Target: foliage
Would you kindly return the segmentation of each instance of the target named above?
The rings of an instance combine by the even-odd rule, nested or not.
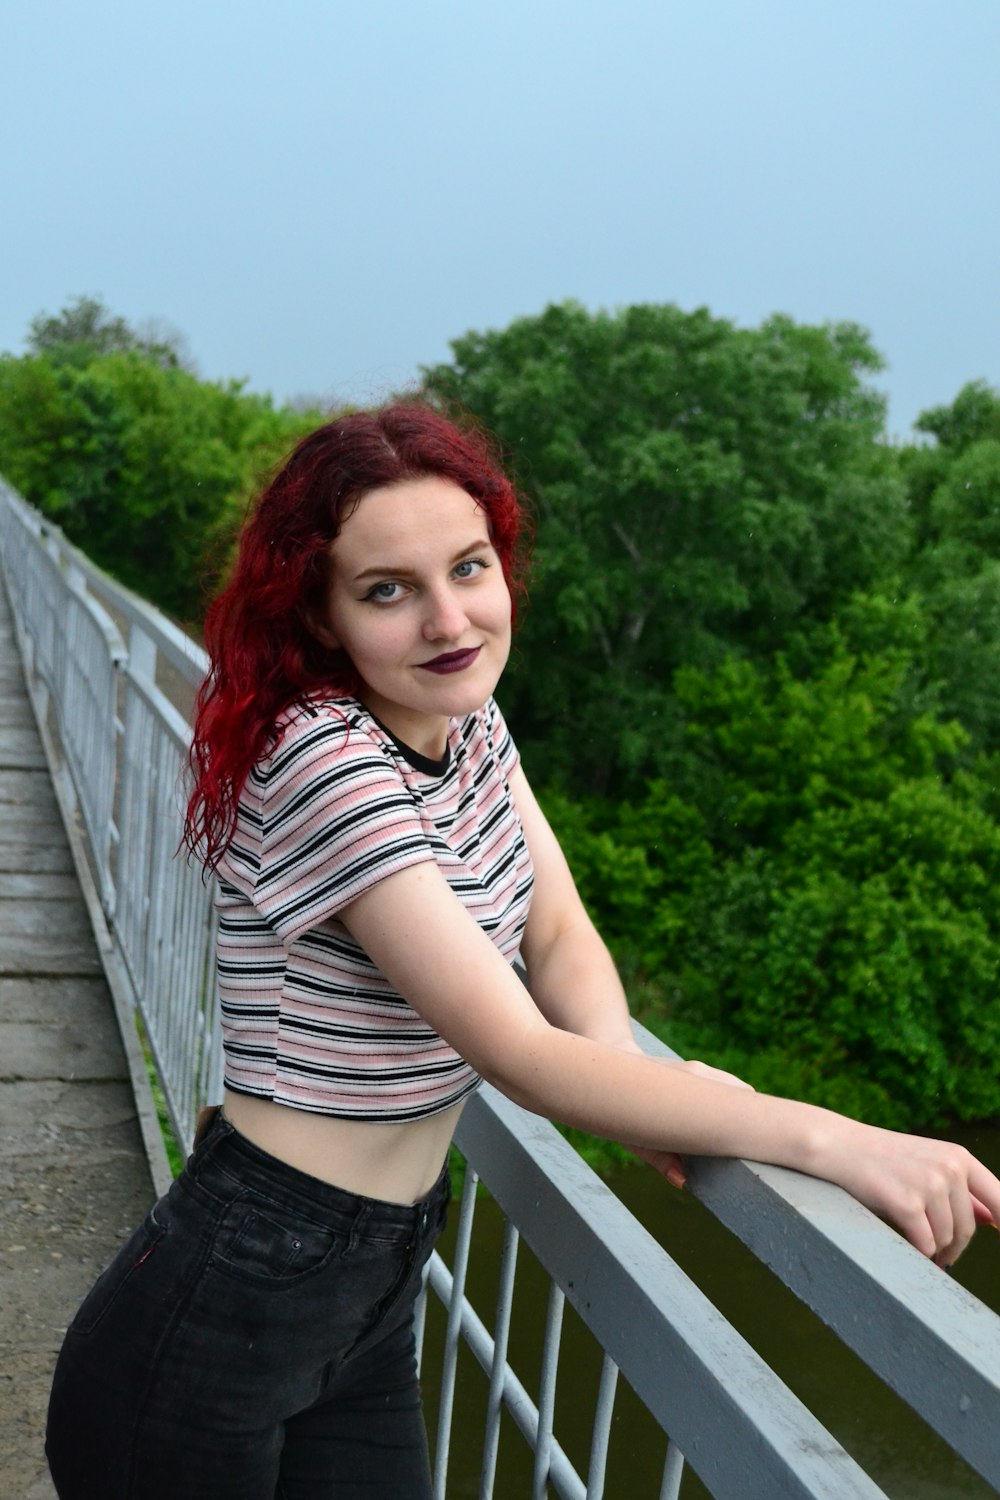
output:
[[[1000,748],[1000,695],[988,689],[1000,675],[1000,395],[979,382],[965,386],[951,407],[924,413],[917,425],[937,438],[935,447],[904,452],[901,460],[918,538],[908,570],[909,585],[924,601],[928,624],[924,669],[936,686],[942,711],[959,718],[967,730],[973,750],[991,752]]]
[[[527,760],[576,790],[622,795],[662,767],[663,719],[672,671],[683,663],[709,667],[732,652],[767,655],[804,616],[822,615],[906,556],[909,542],[905,498],[890,451],[879,444],[883,402],[862,380],[881,364],[863,332],[852,324],[812,329],[775,316],[757,330],[741,330],[703,310],[688,314],[670,306],[635,306],[609,316],[565,302],[495,333],[469,335],[454,342],[454,362],[425,371],[427,389],[435,398],[467,406],[500,436],[539,512],[533,606],[521,635],[520,660],[505,693]]]
[[[0,472],[102,566],[170,612],[191,621],[201,618],[206,578],[259,476],[317,418],[274,408],[269,398],[247,394],[238,381],[222,385],[201,381],[175,363],[162,363],[134,348],[65,360],[52,352],[0,358]]]
[[[934,436],[941,448],[947,451],[962,452],[973,443],[989,438],[1000,439],[1000,395],[981,380],[967,383],[950,406],[934,408],[922,413],[915,424],[918,430]]]
[[[82,365],[98,355],[116,352],[136,352],[168,368],[182,364],[181,341],[178,335],[155,328],[146,333],[136,331],[122,318],[111,313],[98,298],[79,296],[72,300],[56,316],[40,313],[30,322],[27,342],[29,353],[47,355],[61,361]]]
[[[994,1000],[1000,956],[1000,923],[988,896],[1000,877],[1000,833],[984,781],[957,768],[966,737],[958,724],[898,712],[909,665],[903,653],[861,660],[835,645],[809,678],[795,678],[779,656],[771,669],[731,659],[712,671],[684,670],[675,682],[684,717],[675,779],[653,784],[637,806],[575,808],[557,793],[545,805],[571,856],[584,894],[627,967],[658,979],[658,991],[645,1018],[675,1046],[738,1072],[759,1087],[804,1097],[896,1127],[986,1117],[1000,1107],[1000,1017]]]

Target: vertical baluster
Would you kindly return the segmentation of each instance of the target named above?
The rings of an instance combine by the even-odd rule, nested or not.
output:
[[[447,1474],[458,1350],[461,1331],[462,1308],[475,1204],[478,1176],[472,1168],[467,1166],[456,1244],[442,1372],[434,1477],[434,1500],[445,1500]]]
[[[148,859],[150,836],[150,812],[148,781],[151,749],[148,718],[143,699],[131,680],[132,676],[155,678],[156,645],[134,624],[129,635],[129,671],[124,680],[122,759],[122,842],[118,868],[117,908],[119,915],[119,934],[132,977],[140,996],[140,1006],[148,1025],[150,989],[147,970],[149,959],[146,931],[148,904]]]
[[[169,967],[169,893],[165,886],[166,838],[167,833],[163,791],[164,768],[163,753],[163,729],[147,703],[145,710],[149,726],[149,758],[147,772],[150,776],[149,837],[147,876],[148,882],[148,909],[146,923],[146,945],[148,956],[147,981],[151,993],[163,998],[170,997],[169,1007],[161,1002],[159,1024],[165,1067],[170,1081],[175,1077],[178,1062],[176,1038],[180,1022],[174,1007],[181,997],[172,996]],[[176,829],[170,827],[171,838],[176,838]]]
[[[483,1457],[479,1493],[479,1500],[491,1500],[495,1480],[503,1390],[507,1366],[507,1355],[519,1237],[518,1230],[510,1220],[506,1220],[495,1318],[494,1343],[485,1427]]]
[[[551,1283],[548,1304],[540,1385],[538,1427],[532,1488],[532,1500],[545,1500],[551,1456],[556,1382],[564,1303],[564,1295],[556,1283]]]
[[[659,1500],[678,1500],[684,1465],[684,1457],[673,1440],[669,1440],[667,1449]]]
[[[205,923],[202,940],[204,945],[202,967],[205,1003],[212,1021],[208,1065],[206,1076],[209,1101],[222,1098],[224,1063],[221,1031],[218,1021],[220,1010],[217,973],[215,961],[215,931],[216,919],[213,907],[208,907],[205,912]]]
[[[618,1368],[609,1355],[604,1354],[594,1417],[587,1485],[586,1500],[603,1500],[610,1430],[619,1373]]]

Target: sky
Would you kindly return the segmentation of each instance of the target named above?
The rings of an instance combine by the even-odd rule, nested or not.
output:
[[[665,301],[753,326],[779,310],[804,323],[849,320],[865,326],[885,360],[890,436],[905,439],[918,412],[949,401],[972,378],[1000,387],[1000,5],[992,0],[525,0],[91,0],[2,0],[0,7],[0,350],[20,354],[31,317],[91,294],[134,324],[153,318],[178,333],[205,379],[240,378],[275,397],[376,402],[418,380],[420,366],[447,360],[450,340],[541,312],[549,303],[571,297],[594,310]]]

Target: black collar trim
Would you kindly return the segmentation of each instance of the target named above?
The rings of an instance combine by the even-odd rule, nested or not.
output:
[[[446,741],[445,752],[442,758],[437,760],[424,756],[402,741],[374,714],[367,710],[371,718],[388,737],[406,761],[415,769],[429,775],[439,777],[445,774],[451,763],[451,744]]]

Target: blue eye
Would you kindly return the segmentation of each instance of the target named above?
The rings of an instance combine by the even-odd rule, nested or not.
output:
[[[397,582],[387,581],[376,585],[364,595],[364,600],[379,603],[393,603],[400,596],[395,591],[400,590],[402,586]]]
[[[455,572],[456,576],[461,579],[470,579],[489,566],[484,559],[473,558],[475,559],[466,559],[456,565]]]

